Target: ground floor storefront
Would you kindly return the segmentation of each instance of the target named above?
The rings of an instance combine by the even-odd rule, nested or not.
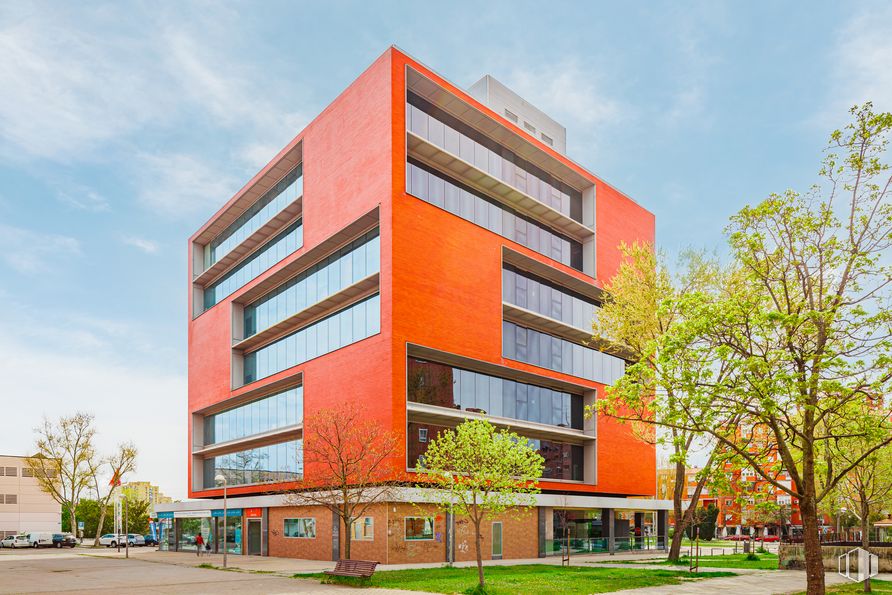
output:
[[[609,553],[628,551],[662,549],[666,547],[668,502],[654,500],[541,494],[534,506],[516,508],[484,521],[481,530],[481,549],[484,560],[521,559],[563,555],[568,549],[572,553]],[[229,554],[283,557],[316,560],[335,560],[344,557],[348,530],[334,512],[322,506],[294,506],[283,496],[229,498],[226,517],[220,500],[202,500],[160,505],[158,514],[161,527],[161,550],[195,552],[200,541],[209,552],[222,553],[224,546]],[[372,504],[350,528],[351,558],[376,560],[384,564],[439,563],[476,560],[475,531],[470,519],[410,495],[402,500]]]

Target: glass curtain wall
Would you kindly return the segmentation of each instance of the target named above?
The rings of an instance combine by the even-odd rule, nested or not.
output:
[[[298,220],[284,230],[253,253],[220,279],[204,289],[204,308],[208,309],[261,274],[288,255],[302,247],[303,243],[302,221]]]
[[[582,200],[581,193],[500,145],[490,138],[415,94],[409,93],[407,108],[407,127],[410,131],[471,164],[483,171],[560,212],[578,222],[582,222]]]
[[[301,480],[303,473],[303,458],[302,439],[280,443],[226,454],[204,459],[204,488],[214,487],[215,483],[214,478],[220,474],[227,478],[228,486],[268,483],[292,481]]]
[[[424,403],[452,409],[481,412],[491,415],[577,429],[583,429],[583,399],[581,395],[562,392],[415,358],[409,358],[407,392],[409,402]]]
[[[380,270],[380,245],[379,230],[375,229],[345,246],[270,293],[244,308],[244,336],[248,337],[313,305]]]
[[[267,345],[253,352],[246,354],[244,358],[244,383],[247,384],[351,344],[380,332],[380,297],[376,294]]]
[[[474,190],[441,173],[413,160],[407,162],[407,192],[412,195],[506,238],[531,249],[549,258],[578,270],[583,271],[583,253],[582,244],[541,223],[514,210],[509,207]]]
[[[269,221],[287,206],[303,195],[302,163],[298,165],[273,187],[269,190],[221,233],[205,246],[205,268],[209,267]]]
[[[523,327],[507,321],[503,321],[503,357],[535,365],[603,384],[612,384],[624,374],[625,362],[620,358],[544,333]]]
[[[294,425],[303,421],[303,386],[297,386],[231,409],[204,417],[204,446],[242,438]]]
[[[503,269],[503,297],[504,301],[562,322],[580,329],[591,330],[598,306],[595,302],[576,293],[506,264]]]

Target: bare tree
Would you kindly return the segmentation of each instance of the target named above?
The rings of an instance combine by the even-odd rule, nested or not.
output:
[[[98,461],[92,458],[88,461],[90,475],[99,505],[100,514],[93,546],[98,546],[107,511],[108,506],[115,492],[115,488],[119,485],[124,474],[135,470],[135,465],[137,454],[137,448],[131,443],[124,443],[119,445],[116,453]],[[106,477],[109,477],[107,492],[103,495],[102,485]]]
[[[72,529],[76,531],[76,506],[84,489],[89,486],[95,453],[92,442],[95,434],[92,414],[79,412],[69,417],[61,417],[56,423],[44,417],[42,425],[35,429],[36,437],[36,453],[27,459],[27,464],[43,491],[48,494],[68,512]]]
[[[398,439],[394,433],[383,428],[380,423],[371,419],[364,408],[352,402],[347,402],[331,408],[323,409],[306,419],[305,427],[312,430],[311,437],[303,442],[305,468],[310,470],[301,488],[288,494],[286,501],[293,505],[322,505],[338,516],[345,530],[344,545],[344,558],[350,560],[353,524],[365,514],[375,503],[385,502],[392,497],[394,486],[392,480],[397,470],[392,460],[397,451]]]

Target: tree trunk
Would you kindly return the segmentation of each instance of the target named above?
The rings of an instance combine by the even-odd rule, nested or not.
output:
[[[810,466],[804,460],[803,465],[804,486],[802,486],[803,492],[800,502],[800,508],[803,525],[803,542],[805,553],[805,563],[807,583],[807,595],[824,595],[825,591],[824,572],[817,518],[817,510],[814,492],[814,478],[812,468],[806,472],[805,468]]]
[[[480,523],[480,518],[475,521],[475,542],[479,584],[481,588],[484,587],[484,575],[482,561],[482,549]]]
[[[345,529],[344,544],[344,559],[351,559],[352,522],[352,519],[347,516],[343,517]]]
[[[99,547],[99,540],[103,532],[104,523],[106,516],[107,506],[100,502],[100,515],[98,520],[98,524],[96,530],[96,534],[94,540],[94,547]]]
[[[861,516],[862,548],[868,551],[870,546],[869,533],[870,528],[869,524],[870,506],[866,498],[862,494],[861,505]],[[869,575],[863,584],[863,592],[868,593],[872,592],[870,576]]]
[[[682,463],[677,461],[675,472],[675,482],[673,490],[674,532],[671,542],[668,555],[668,560],[674,562],[678,562],[681,554],[681,543],[683,538],[685,525],[685,516],[682,512],[682,502],[683,490],[686,483],[686,466]]]

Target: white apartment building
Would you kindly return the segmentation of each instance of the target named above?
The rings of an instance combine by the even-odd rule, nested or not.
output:
[[[61,531],[61,506],[42,490],[37,480],[27,466],[26,457],[0,455],[0,536],[4,537],[9,535],[34,531]]]

